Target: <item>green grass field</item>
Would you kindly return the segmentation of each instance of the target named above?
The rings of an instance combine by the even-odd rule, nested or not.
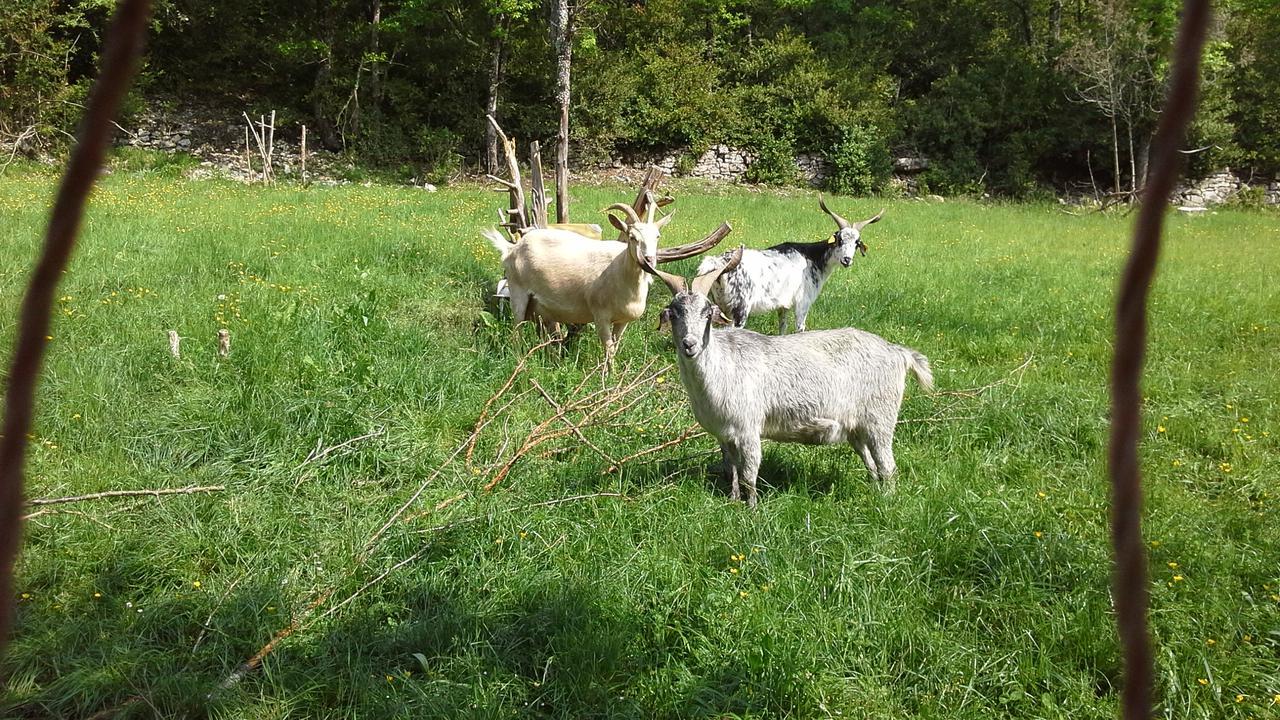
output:
[[[513,400],[480,437],[473,465],[447,461],[535,339],[531,330],[513,347],[506,322],[483,311],[500,266],[478,233],[503,197],[478,187],[426,192],[386,187],[260,189],[122,167],[101,182],[57,305],[29,466],[29,497],[55,497],[110,490],[225,485],[224,492],[60,504],[29,520],[19,571],[17,633],[4,661],[0,717],[86,717],[116,707],[121,717],[313,718],[611,717],[1114,718],[1120,677],[1110,598],[1105,452],[1112,293],[1126,250],[1129,218],[1062,213],[1056,206],[835,199],[832,207],[853,218],[888,209],[865,234],[870,254],[832,278],[809,320],[811,329],[856,325],[927,354],[943,393],[1001,383],[978,395],[925,395],[911,382],[896,447],[900,473],[896,495],[879,494],[851,449],[766,445],[759,511],[728,502],[710,438],[693,438],[612,472],[594,448],[570,435],[530,451],[491,492],[481,486],[551,409],[532,382],[560,401],[602,389],[599,342],[589,332],[568,349],[537,353],[496,409]],[[1206,217],[1171,217],[1153,300],[1143,444],[1159,716],[1280,719],[1280,218],[1225,210]],[[666,290],[656,286],[649,316],[626,333],[611,384],[640,380],[631,409],[586,431],[590,444],[615,459],[673,439],[691,422],[668,342],[653,327]],[[825,237],[829,223],[812,196],[674,185],[678,211],[663,244],[692,241],[728,219],[748,246]],[[0,348],[11,347],[17,305],[57,178],[47,171],[13,166],[1,180]],[[302,625],[238,684],[205,697],[294,618]],[[635,193],[622,186],[578,188],[575,220]],[[422,494],[364,557],[366,542],[428,478]],[[232,357],[216,359],[217,328],[231,329]],[[184,335],[182,360],[169,357],[166,329]],[[309,463],[308,453],[381,430]],[[771,317],[751,324],[773,333]]]

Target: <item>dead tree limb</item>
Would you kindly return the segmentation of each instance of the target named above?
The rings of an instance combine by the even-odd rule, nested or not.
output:
[[[529,210],[529,221],[533,227],[544,228],[548,226],[548,219],[547,212],[550,201],[546,193],[542,169],[542,165],[539,142],[535,141],[530,144],[530,167],[532,206]]]
[[[510,180],[504,180],[492,175],[486,176],[505,186],[510,198],[510,205],[507,211],[507,219],[502,226],[508,229],[513,237],[519,237],[530,225],[516,150],[515,141],[507,136],[492,115],[485,116],[499,138],[506,160]]]
[[[46,346],[52,306],[57,285],[73,251],[84,208],[110,142],[112,121],[135,73],[150,11],[150,0],[121,0],[104,43],[99,76],[92,87],[76,145],[73,149],[52,210],[42,250],[22,302],[5,396],[5,415],[0,446],[0,652],[7,643],[12,615],[12,573],[21,537],[21,514],[24,479],[23,471],[35,402],[35,389]]]

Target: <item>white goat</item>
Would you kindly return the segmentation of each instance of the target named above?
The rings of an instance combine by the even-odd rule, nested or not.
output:
[[[741,263],[734,272],[723,274],[711,289],[710,297],[737,327],[745,327],[748,316],[777,310],[779,323],[779,335],[787,332],[787,313],[794,311],[796,331],[804,331],[809,311],[838,260],[843,267],[849,267],[858,251],[865,257],[866,248],[861,239],[861,229],[881,219],[883,211],[868,220],[851,223],[828,209],[819,195],[819,205],[836,223],[837,231],[826,241],[809,243],[789,242],[773,246],[765,250],[745,250]],[[703,275],[725,265],[729,257],[726,253],[720,256],[706,258],[699,265],[698,274]]]
[[[650,278],[642,269],[641,263],[656,264],[660,230],[674,215],[653,219],[656,203],[650,203],[646,219],[642,221],[632,207],[616,202],[605,211],[621,210],[626,218],[625,222],[614,215],[608,216],[611,223],[626,236],[625,242],[592,239],[567,230],[551,229],[529,229],[514,245],[492,228],[483,233],[502,258],[515,323],[538,318],[546,322],[577,324],[594,323],[604,349],[606,364],[610,363],[626,325],[642,316],[646,307]]]
[[[762,439],[809,444],[851,443],[873,477],[879,481],[886,492],[892,492],[896,467],[891,445],[909,370],[926,390],[933,389],[929,361],[916,350],[890,343],[871,333],[851,328],[770,337],[740,328],[711,329],[715,308],[705,293],[724,274],[732,271],[745,255],[740,247],[723,266],[694,278],[691,291],[682,277],[648,268],[664,280],[675,296],[663,312],[672,327],[681,381],[688,394],[695,416],[703,428],[718,439],[731,483],[731,499],[740,499],[739,480],[747,487],[747,503],[754,508]]]

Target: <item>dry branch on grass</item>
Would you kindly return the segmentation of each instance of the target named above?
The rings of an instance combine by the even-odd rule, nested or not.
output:
[[[318,441],[316,449],[312,450],[308,455],[295,469],[299,469],[308,464],[318,462],[330,454],[360,442],[382,436],[385,432],[385,428],[380,428],[376,430],[347,440],[341,443],[321,449]]]
[[[422,558],[430,546],[423,547],[364,581],[357,589],[318,613],[344,584],[358,576],[374,556],[393,527],[442,511],[480,493],[476,491],[463,491],[418,512],[409,512],[436,479],[450,471],[481,484],[478,491],[490,491],[509,477],[516,465],[538,447],[564,453],[585,447],[613,465],[620,465],[587,436],[589,431],[611,432],[623,427],[617,419],[651,396],[659,385],[657,377],[672,370],[669,366],[659,366],[656,358],[636,367],[622,368],[618,376],[628,378],[620,383],[591,390],[587,387],[600,373],[585,372],[582,379],[560,399],[533,377],[526,377],[529,360],[534,353],[556,341],[548,339],[530,349],[519,359],[508,377],[483,405],[471,432],[444,459],[368,538],[354,558],[353,566],[328,588],[312,597],[260,650],[239,666],[218,686],[218,690],[229,688],[255,669],[283,640],[338,612],[397,571]],[[536,391],[548,405],[552,413],[533,425],[513,451],[505,428],[494,452],[480,453],[482,435],[500,419],[506,419],[509,408]],[[417,534],[430,534],[504,514],[598,498],[622,498],[620,493],[602,492],[555,499],[507,508],[497,512],[467,517],[413,532]],[[662,403],[656,416],[636,421],[654,427],[660,423],[678,404]],[[529,389],[515,390],[522,380],[527,381]],[[477,453],[489,458],[487,462],[477,462]],[[686,430],[679,441],[695,436]],[[556,445],[561,440],[572,440],[572,445]],[[463,458],[460,468],[456,460]]]
[[[1034,359],[1034,354],[1029,354],[1022,364],[1011,370],[1002,378],[983,386],[965,389],[935,392],[934,397],[950,397],[955,399],[936,410],[933,414],[925,418],[899,419],[897,424],[924,424],[976,419],[973,415],[960,416],[947,414],[953,409],[962,404],[965,400],[977,398],[995,388],[1013,382],[1015,391],[1020,387],[1021,381],[1026,369],[1031,365]]]
[[[190,486],[182,488],[170,488],[108,491],[74,496],[30,499],[25,503],[30,506],[39,506],[61,504],[101,499],[122,497],[155,496],[219,492],[225,490],[225,486],[221,485],[214,486]]]

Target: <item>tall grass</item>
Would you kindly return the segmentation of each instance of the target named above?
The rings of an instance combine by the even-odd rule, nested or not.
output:
[[[1053,206],[895,201],[865,235],[870,254],[833,277],[808,320],[811,329],[856,325],[929,355],[944,392],[1009,380],[936,416],[951,399],[908,390],[898,444],[898,493],[881,496],[849,448],[766,447],[758,512],[728,502],[705,437],[609,476],[590,450],[525,459],[492,494],[455,466],[430,483],[415,510],[470,495],[394,530],[377,555],[358,567],[359,547],[457,445],[533,339],[512,345],[507,325],[484,310],[499,266],[479,235],[499,198],[484,189],[270,188],[178,180],[164,168],[116,171],[96,191],[79,253],[65,279],[41,394],[29,494],[44,497],[117,489],[226,484],[223,493],[68,505],[29,522],[20,570],[17,636],[1,666],[5,717],[82,717],[124,703],[127,716],[304,717],[1114,717],[1119,670],[1109,602],[1106,487],[1102,464],[1113,284],[1126,249],[1126,218],[1068,215]],[[1154,297],[1144,449],[1160,714],[1167,717],[1280,717],[1280,472],[1280,294],[1280,225],[1275,216],[1225,210],[1206,217],[1174,217]],[[831,229],[813,199],[693,185],[676,188],[679,212],[663,244],[692,241],[728,219],[748,246],[824,238]],[[0,182],[0,299],[14,309],[43,225],[53,176],[16,166]],[[260,670],[208,702],[204,697],[326,587],[350,592],[418,550],[425,553],[334,614],[285,640]],[[572,387],[600,358],[590,333],[565,351],[535,354],[529,372],[552,390]],[[621,341],[620,367],[673,356],[649,317]],[[602,448],[617,458],[671,438],[672,433],[638,425]],[[579,187],[579,220],[634,191],[624,187]],[[536,393],[511,408],[507,432],[518,436],[549,412]],[[319,463],[302,464],[308,453],[381,428],[385,432]],[[634,413],[669,405],[693,421],[671,381]],[[872,215],[880,201],[837,199],[835,209],[851,218]],[[626,495],[528,508],[546,500],[600,491]],[[232,357],[215,358],[217,328],[232,331]],[[182,360],[168,357],[166,329],[184,335]],[[3,313],[0,347],[11,346],[14,312]],[[467,518],[480,519],[428,534],[417,531]],[[773,318],[755,318],[753,327],[773,333]]]

